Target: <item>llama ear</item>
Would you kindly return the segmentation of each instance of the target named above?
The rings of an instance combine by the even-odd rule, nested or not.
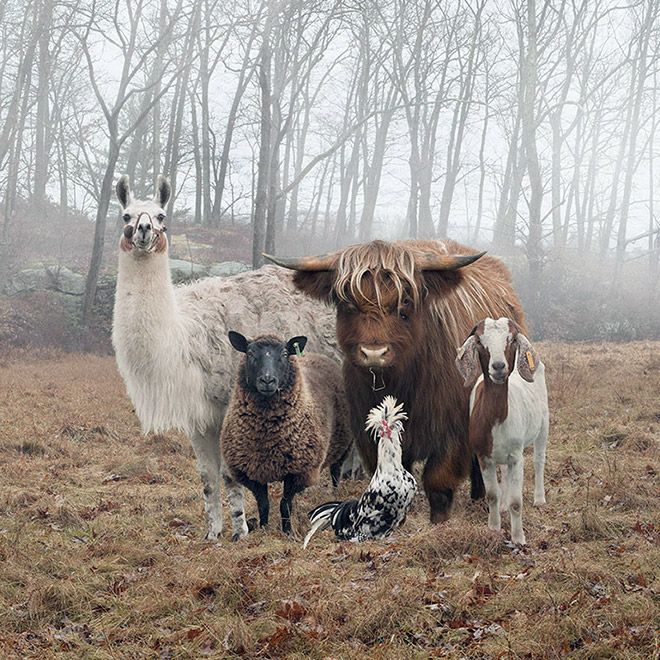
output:
[[[307,342],[307,337],[303,336],[297,336],[292,338],[287,342],[286,347],[287,351],[289,355],[299,355],[301,356]]]
[[[132,201],[132,194],[130,189],[130,185],[129,176],[125,174],[126,175],[121,176],[116,185],[116,195],[122,207],[123,208],[127,208]]]
[[[539,360],[537,352],[533,347],[530,342],[524,334],[518,332],[516,339],[518,344],[517,359],[516,364],[518,372],[522,378],[528,382],[533,382],[535,373],[538,367]]]
[[[157,179],[156,188],[156,192],[154,196],[154,200],[162,209],[166,206],[171,194],[171,186],[167,177],[163,175],[159,175]]]
[[[234,349],[242,353],[246,353],[248,348],[249,340],[243,335],[238,332],[230,330],[228,333],[228,337],[231,344]]]
[[[460,373],[464,380],[464,387],[472,387],[482,372],[481,366],[478,355],[477,342],[477,337],[471,334],[466,340],[462,346],[457,349],[457,355],[455,363]]]

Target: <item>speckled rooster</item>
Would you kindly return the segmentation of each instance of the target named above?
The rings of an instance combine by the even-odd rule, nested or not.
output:
[[[374,441],[378,442],[378,458],[377,467],[368,487],[359,500],[351,500],[344,502],[328,502],[317,507],[309,513],[311,528],[304,540],[304,548],[316,532],[331,526],[338,539],[359,541],[384,538],[403,522],[417,490],[417,485],[413,475],[402,467],[400,438],[407,415],[403,410],[403,404],[398,404],[394,397],[386,396],[379,406],[373,408],[367,417],[366,430],[373,433]]]

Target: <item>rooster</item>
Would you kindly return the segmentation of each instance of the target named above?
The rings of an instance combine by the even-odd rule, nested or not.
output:
[[[378,460],[376,469],[367,489],[359,499],[342,502],[330,502],[320,505],[308,513],[311,528],[304,540],[304,549],[314,534],[331,526],[338,539],[359,541],[384,538],[403,522],[417,490],[416,480],[402,465],[400,435],[403,430],[402,421],[407,419],[407,415],[403,410],[403,404],[398,404],[394,397],[386,396],[379,406],[372,408],[367,418],[365,430],[373,432],[374,441],[378,442]]]

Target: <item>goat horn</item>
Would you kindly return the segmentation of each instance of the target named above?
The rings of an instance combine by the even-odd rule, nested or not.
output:
[[[426,253],[416,257],[416,263],[418,268],[423,271],[437,270],[440,271],[449,271],[456,270],[473,263],[486,254],[486,251],[470,255],[442,255],[431,253]]]
[[[277,265],[291,270],[306,271],[326,271],[333,270],[336,262],[336,255],[330,254],[311,256],[287,258],[283,257],[276,257],[266,253],[262,253],[265,258]]]

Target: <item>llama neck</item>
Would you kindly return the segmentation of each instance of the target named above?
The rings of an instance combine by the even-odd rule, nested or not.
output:
[[[494,384],[486,374],[483,381],[476,386],[474,404],[470,415],[469,434],[472,447],[480,455],[490,456],[492,452],[492,430],[495,425],[504,422],[508,415],[508,379],[502,384]]]
[[[155,253],[136,256],[131,253],[120,252],[118,269],[116,311],[121,305],[121,311],[130,316],[130,321],[139,325],[147,322],[151,332],[161,333],[176,322],[177,310],[167,253]]]

